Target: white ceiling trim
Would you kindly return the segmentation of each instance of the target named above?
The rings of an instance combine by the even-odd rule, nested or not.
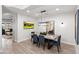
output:
[[[12,7],[20,9],[22,9],[22,10],[29,7],[31,5],[4,5],[7,7]]]

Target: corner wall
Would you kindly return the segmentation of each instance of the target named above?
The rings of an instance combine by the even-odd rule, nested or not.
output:
[[[33,19],[24,15],[17,14],[17,21],[16,19],[17,23],[17,42],[20,42],[31,38],[31,33],[32,31],[36,31],[36,21]],[[34,29],[24,29],[23,27],[23,23],[24,21],[29,22],[34,22]]]

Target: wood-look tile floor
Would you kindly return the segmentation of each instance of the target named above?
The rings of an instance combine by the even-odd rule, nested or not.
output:
[[[12,39],[3,39],[3,45],[2,52],[0,52],[2,54],[58,54],[57,49],[58,48],[54,47],[49,50],[48,51],[47,46],[44,51],[42,47],[38,48],[40,47],[37,47],[34,43],[33,45],[30,39],[28,40],[22,41],[24,42],[17,43],[12,41]],[[75,46],[71,45],[65,44],[62,43],[61,45],[61,49],[60,54],[75,54],[76,53],[75,50]]]

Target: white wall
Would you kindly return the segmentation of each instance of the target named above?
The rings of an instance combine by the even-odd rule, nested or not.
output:
[[[2,19],[2,23],[12,23],[12,20],[10,19]]]
[[[62,38],[62,41],[66,43],[73,44],[75,44],[75,13],[64,13],[66,14],[61,14],[53,17],[53,19],[57,20],[55,22],[55,33],[57,34],[61,34]],[[61,24],[63,21],[63,25]]]
[[[16,26],[17,30],[17,42],[20,42],[25,40],[30,39],[31,35],[31,34],[32,31],[36,31],[36,21],[33,19],[24,15],[17,14],[17,28]],[[23,27],[23,23],[24,21],[29,22],[34,22],[35,26],[34,24],[34,29],[24,29]]]
[[[39,25],[38,29],[38,33],[42,32],[46,32],[46,25]],[[40,30],[41,29],[43,30]]]
[[[42,26],[41,24],[39,27],[39,22],[42,22],[51,21],[52,24],[53,22],[52,18],[48,17],[44,18],[43,20],[43,17],[41,21],[41,19],[36,19],[37,23],[37,30],[38,28],[37,32],[36,30],[37,34],[40,34],[40,32],[46,32],[46,26],[44,25]]]
[[[12,21],[12,25],[13,33],[13,40],[16,41],[17,41],[17,17],[16,19],[17,15],[15,15],[17,14],[13,15]]]
[[[71,13],[66,13],[54,15],[51,17],[44,18],[43,22],[44,21],[51,21],[51,23],[54,19],[55,23],[55,34],[61,35],[62,37],[62,42],[70,44],[73,44],[74,46],[75,42],[75,12],[69,12]],[[63,25],[60,24],[63,22]],[[37,21],[40,22],[40,21],[41,20]],[[42,30],[42,29],[43,28],[39,29]]]
[[[0,4],[0,49],[2,45],[2,24],[1,26],[2,22],[2,6]]]
[[[44,21],[49,21],[53,22],[54,19],[55,21],[55,33],[62,36],[62,42],[68,43],[69,44],[73,44],[74,46],[75,42],[75,23],[74,25],[75,21],[75,13],[73,12],[69,12],[71,13],[66,13],[54,15],[52,17],[48,18],[48,17],[43,20]],[[36,19],[36,21],[33,19],[29,17],[22,15],[18,14],[17,16],[16,23],[16,34],[17,32],[16,37],[18,38],[16,38],[18,42],[25,41],[23,40],[30,39],[30,35],[32,31],[36,31],[34,32],[38,33],[43,30],[41,27],[39,31],[38,29],[39,27],[37,23],[41,21]],[[23,26],[23,22],[25,21],[31,21],[35,23],[35,25],[34,29],[24,29]],[[61,24],[63,21],[63,27]]]

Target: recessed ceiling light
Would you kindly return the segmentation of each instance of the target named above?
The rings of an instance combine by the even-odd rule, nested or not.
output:
[[[29,7],[31,5],[4,5],[7,7],[12,7],[17,8],[22,10]]]
[[[5,16],[10,15],[12,14],[8,13],[4,13],[3,15]]]
[[[61,9],[57,8],[56,7],[56,11],[59,11]]]
[[[31,11],[27,10],[25,11],[28,13]]]

